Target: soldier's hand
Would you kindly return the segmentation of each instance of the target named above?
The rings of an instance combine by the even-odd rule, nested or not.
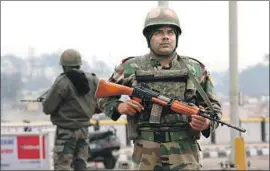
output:
[[[134,100],[130,100],[132,99],[128,100],[124,102],[119,104],[117,109],[120,114],[126,114],[132,116],[136,114],[137,112],[141,112],[144,109],[142,105],[136,101]]]
[[[202,131],[209,128],[210,124],[210,120],[204,117],[197,115],[193,115],[191,116],[191,120],[190,124],[191,128],[198,131]]]

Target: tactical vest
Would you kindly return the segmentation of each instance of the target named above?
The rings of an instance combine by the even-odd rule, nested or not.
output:
[[[158,70],[152,66],[149,55],[144,56],[136,57],[130,65],[136,64],[137,68],[135,74],[135,81],[132,86],[139,86],[144,83],[151,88],[170,98],[176,98],[180,100],[184,100],[184,96],[187,91],[195,93],[195,88],[192,82],[188,79],[187,74],[187,70],[182,67],[179,62],[174,62],[169,70]],[[147,126],[149,122],[150,112],[161,112],[161,117],[160,124],[154,126],[161,127],[168,127],[175,126],[173,127],[181,126],[188,123],[188,115],[179,115],[167,108],[156,105],[151,104],[143,101],[144,109],[143,113],[135,117],[131,117],[127,114],[128,126],[128,135],[129,139],[134,139],[138,136],[139,130],[143,124],[143,127]],[[153,79],[153,75],[159,77],[157,80]],[[198,133],[196,130],[196,136]]]

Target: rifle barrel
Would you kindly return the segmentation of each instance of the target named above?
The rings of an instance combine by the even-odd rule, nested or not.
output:
[[[221,125],[225,125],[229,127],[239,131],[242,132],[246,132],[246,129],[245,129],[241,127],[234,126],[230,124],[217,119],[211,117],[205,114],[201,113],[198,114],[201,116],[207,118],[210,120],[220,123]]]
[[[22,102],[38,102],[40,101],[34,100],[19,100]]]

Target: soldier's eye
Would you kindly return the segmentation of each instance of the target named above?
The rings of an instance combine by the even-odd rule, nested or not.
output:
[[[176,33],[172,30],[168,32],[168,34],[173,35]]]
[[[157,30],[154,34],[156,35],[161,34],[164,32],[161,30]]]

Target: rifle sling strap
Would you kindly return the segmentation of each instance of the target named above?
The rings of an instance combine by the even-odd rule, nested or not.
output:
[[[77,101],[83,110],[85,115],[88,117],[90,117],[87,115],[91,113],[91,111],[89,107],[89,104],[88,106],[82,98],[81,100],[81,97],[85,98],[86,97],[82,96],[79,97],[77,92],[74,86],[70,80],[68,79],[70,78],[67,78],[72,89],[75,94],[76,95],[74,95]]]
[[[187,73],[189,78],[191,79],[198,91],[200,95],[203,99],[207,105],[210,109],[210,110],[214,112],[214,109],[206,93],[203,89],[202,87],[196,79],[189,69],[187,65],[182,58],[182,57],[179,56],[180,65],[181,63],[182,65],[186,70],[187,68]]]

